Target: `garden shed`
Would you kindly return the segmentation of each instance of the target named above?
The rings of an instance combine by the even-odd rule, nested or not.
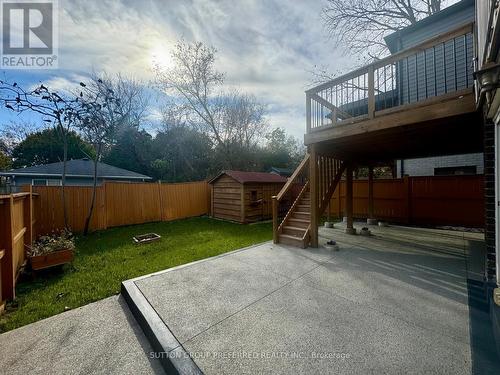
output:
[[[272,196],[278,194],[281,189],[288,180],[284,177],[270,173],[235,171],[223,171],[209,182],[212,187],[212,194],[211,209],[212,217],[245,223],[249,223],[268,219],[272,218]]]

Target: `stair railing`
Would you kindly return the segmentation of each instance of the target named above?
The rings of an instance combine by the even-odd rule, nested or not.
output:
[[[297,203],[300,198],[308,188],[309,184],[309,161],[310,157],[308,153],[306,155],[299,165],[278,194],[272,197],[273,223],[273,243],[279,243],[279,235],[282,225]]]
[[[317,159],[318,171],[318,200],[317,198],[318,206],[318,219],[322,216],[339,182],[346,167],[346,163],[340,160],[328,156],[318,155]]]

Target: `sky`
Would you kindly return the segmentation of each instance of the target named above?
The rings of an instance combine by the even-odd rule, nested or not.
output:
[[[200,41],[217,49],[216,69],[226,73],[227,88],[237,88],[244,92],[251,93],[268,106],[268,121],[272,127],[282,127],[298,138],[302,140],[305,127],[305,90],[311,82],[311,71],[317,66],[327,66],[336,70],[348,69],[349,61],[341,52],[335,50],[321,19],[322,1],[300,0],[287,1],[273,0],[113,0],[89,0],[81,1],[59,0],[59,68],[54,70],[6,70],[1,73],[8,79],[27,85],[34,85],[41,82],[55,89],[65,89],[79,83],[92,71],[122,74],[149,83],[154,77],[152,70],[153,61],[168,68],[170,61],[170,52],[176,41],[182,38],[189,42]],[[24,120],[0,109],[0,127],[8,121]],[[150,112],[153,120],[159,111],[161,102],[153,101]]]

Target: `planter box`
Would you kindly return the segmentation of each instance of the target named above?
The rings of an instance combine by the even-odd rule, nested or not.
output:
[[[161,236],[155,233],[149,233],[147,234],[134,236],[133,239],[134,243],[139,244],[143,244],[148,243],[159,240],[161,237]]]
[[[30,257],[31,267],[34,271],[52,267],[55,266],[61,265],[72,262],[74,258],[74,254],[73,250],[60,250],[55,252],[38,256],[34,256]]]

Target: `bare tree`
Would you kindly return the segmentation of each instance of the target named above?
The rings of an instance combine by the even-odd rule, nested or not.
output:
[[[157,82],[160,88],[177,96],[198,116],[204,126],[208,128],[214,139],[217,144],[223,146],[224,144],[221,132],[221,124],[217,120],[217,114],[218,108],[216,102],[212,99],[224,81],[224,75],[216,71],[214,66],[216,50],[212,47],[208,47],[201,43],[190,44],[184,41],[179,41],[171,55],[174,63],[173,69],[163,70],[159,64],[155,68]]]
[[[265,107],[259,104],[253,96],[245,95],[236,91],[230,92],[223,92],[224,74],[215,70],[215,62],[216,50],[201,43],[190,44],[184,41],[179,41],[172,54],[173,67],[166,70],[162,69],[160,63],[156,68],[156,83],[164,91],[174,96],[178,108],[176,112],[184,114],[187,119],[186,123],[197,127],[210,137],[216,149],[223,152],[224,158],[224,166],[231,167],[233,163],[232,149],[235,142],[240,146],[253,142],[254,138],[262,137],[263,133],[258,130],[265,126],[264,118]]]
[[[36,123],[28,121],[15,121],[11,121],[2,125],[2,129],[0,132],[0,139],[5,147],[4,153],[11,153],[14,148],[27,137],[36,132],[46,127],[42,125],[37,125]]]
[[[40,115],[45,123],[54,126],[63,142],[63,169],[61,178],[63,210],[65,228],[68,228],[68,219],[65,195],[66,176],[68,147],[68,136],[79,117],[78,106],[78,98],[70,95],[65,95],[52,90],[42,84],[31,90],[25,90],[16,83],[11,83],[0,80],[0,99],[4,104],[7,109],[20,113],[29,112],[35,113]],[[10,129],[14,137],[19,134],[19,129],[15,130]],[[27,127],[24,131],[31,131]]]
[[[266,106],[258,102],[253,95],[243,94],[236,92],[232,92],[219,99],[221,109],[221,118],[220,120],[223,125],[223,136],[226,143],[237,144],[247,149],[255,146],[263,139],[263,135],[267,133],[268,128],[268,124],[265,118]]]
[[[86,141],[93,147],[95,152],[93,160],[94,167],[93,176],[93,188],[90,206],[85,222],[83,235],[88,234],[94,209],[97,189],[98,163],[102,156],[105,149],[111,145],[114,140],[117,131],[128,119],[127,114],[123,112],[123,108],[119,98],[116,98],[112,82],[102,78],[94,77],[88,84],[80,83],[81,89],[79,96],[80,112],[79,121],[77,125]]]
[[[147,110],[149,106],[149,96],[146,94],[143,83],[137,80],[118,74],[114,77],[107,77],[109,76],[99,77],[95,74],[92,78],[93,81],[98,81],[99,78],[107,83],[114,93],[114,97],[118,99],[115,103],[116,108],[124,117],[123,122],[125,126],[128,126],[138,128],[145,119],[147,114]]]
[[[388,52],[383,38],[390,33],[397,31],[441,10],[446,5],[455,1],[453,0],[327,0],[327,4],[323,10],[323,18],[327,29],[337,44],[354,54],[360,54],[368,58],[379,58]]]

